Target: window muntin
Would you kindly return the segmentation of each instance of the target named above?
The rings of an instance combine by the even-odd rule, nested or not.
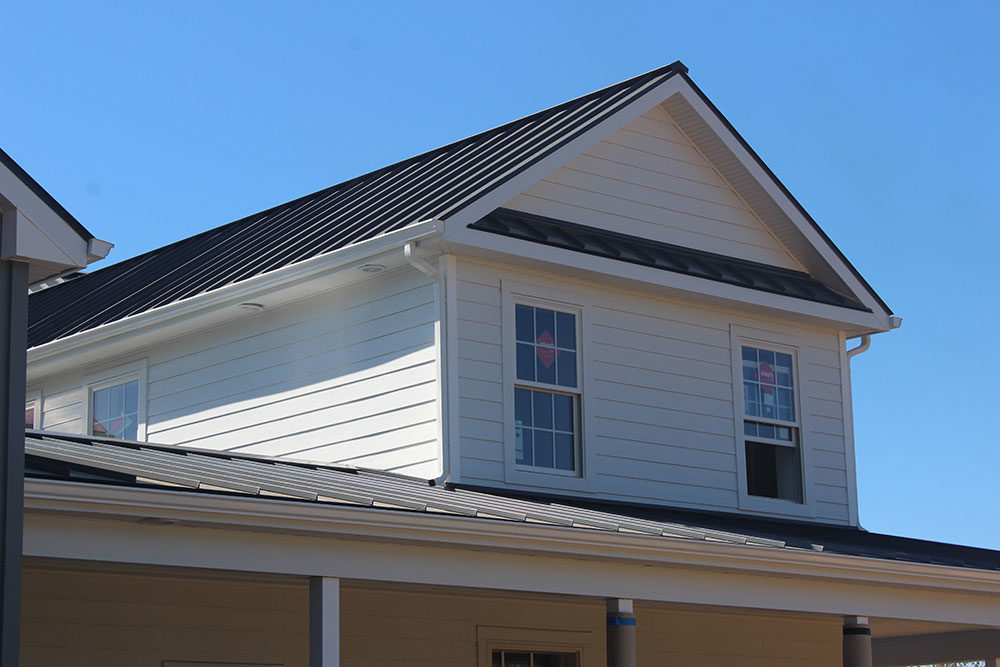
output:
[[[90,395],[91,434],[127,440],[138,440],[140,419],[139,410],[139,379],[134,379],[120,383],[92,389]]]
[[[579,432],[580,416],[579,361],[577,352],[578,318],[576,313],[517,302],[515,308],[514,439],[514,458],[517,465],[572,474],[579,469]]]
[[[743,422],[747,495],[777,499],[803,503],[801,454],[799,444],[799,423],[796,410],[794,359],[792,353],[741,345],[744,415]]]

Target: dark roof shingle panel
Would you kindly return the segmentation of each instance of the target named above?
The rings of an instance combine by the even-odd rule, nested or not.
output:
[[[758,290],[858,310],[871,312],[867,307],[828,288],[806,273],[665,243],[508,209],[499,209],[468,226],[473,229],[569,250]]]
[[[29,299],[28,345],[33,347],[226,286],[429,219],[449,217],[620,110],[685,68],[678,62],[590,94],[281,205],[32,294]]]

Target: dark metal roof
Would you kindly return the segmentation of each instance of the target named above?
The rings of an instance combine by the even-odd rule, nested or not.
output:
[[[725,512],[700,511],[646,504],[568,498],[542,493],[519,492],[468,485],[461,485],[467,489],[539,502],[545,502],[554,499],[576,508],[613,513],[643,520],[689,524],[766,539],[780,539],[788,547],[807,549],[821,547],[824,553],[987,570],[1000,571],[1000,551],[869,532],[859,528],[804,521],[772,519]]]
[[[758,290],[857,310],[870,311],[867,307],[830,289],[806,273],[623,234],[508,209],[499,209],[468,227],[474,229],[569,250]]]
[[[781,539],[749,537],[727,531],[701,528],[696,525],[654,521],[567,505],[557,501],[524,500],[469,490],[430,486],[426,480],[382,471],[297,462],[284,459],[122,441],[113,439],[29,431],[26,435],[26,476],[31,477],[210,493],[222,493],[330,504],[367,507],[377,510],[399,510],[615,532],[621,532],[677,539],[708,541],[784,549]]]
[[[603,502],[468,486],[430,486],[426,480],[380,471],[309,463],[277,458],[35,431],[26,432],[26,477],[214,494],[229,494],[387,510],[422,512],[500,521],[538,524],[675,539],[707,541],[781,549],[792,549],[987,570],[1000,570],[1000,552],[990,550],[870,533],[857,528],[617,502]]]
[[[0,148],[0,162],[5,166],[40,199],[48,206],[85,241],[95,238],[88,230],[14,160],[4,151]]]
[[[476,135],[72,280],[30,295],[28,345],[33,347],[234,283],[426,220],[449,217],[595,126],[686,68],[678,62]]]

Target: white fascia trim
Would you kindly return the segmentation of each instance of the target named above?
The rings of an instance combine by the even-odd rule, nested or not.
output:
[[[416,223],[399,230],[294,264],[215,290],[131,316],[29,349],[26,357],[29,365],[52,359],[113,338],[133,334],[191,316],[230,301],[241,300],[304,281],[361,259],[389,251],[406,242],[430,237],[441,233],[442,225],[439,221],[431,220]]]
[[[709,107],[698,93],[689,85],[679,92],[688,104],[692,107],[746,169],[761,185],[770,197],[828,264],[854,293],[856,298],[877,313],[882,313],[882,317],[885,321],[880,331],[887,331],[891,328],[888,323],[889,313],[876,301],[867,287],[863,285],[837,254],[832,245],[832,241],[827,241],[805,217],[793,201],[784,193],[779,185],[760,165],[719,117]]]
[[[27,479],[25,486],[25,510],[29,513],[50,513],[91,518],[136,520],[150,518],[184,524],[288,534],[311,535],[518,553],[522,555],[572,556],[582,558],[802,578],[860,584],[878,584],[932,590],[1000,595],[1000,573],[996,572],[808,551],[602,532],[592,530],[359,507],[353,507],[153,489],[142,489],[56,480]]]

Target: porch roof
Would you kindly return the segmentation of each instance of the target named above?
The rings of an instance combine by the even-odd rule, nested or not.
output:
[[[784,522],[751,517],[616,503],[584,502],[561,497],[506,493],[501,490],[429,485],[426,480],[383,471],[201,449],[29,430],[26,434],[26,477],[175,490],[188,493],[225,494],[370,508],[374,511],[406,511],[498,521],[527,523],[682,540],[696,540],[773,549],[803,550],[1000,571],[1000,552],[869,533],[860,529],[801,522]]]

